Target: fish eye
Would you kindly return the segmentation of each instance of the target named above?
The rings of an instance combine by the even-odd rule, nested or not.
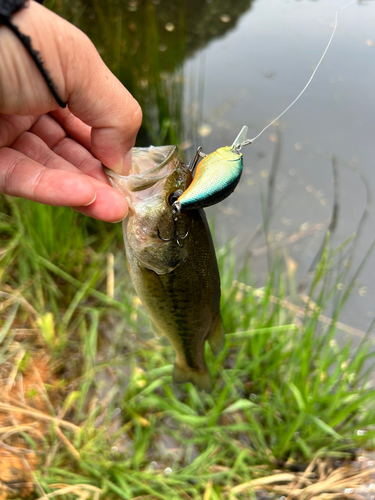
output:
[[[181,196],[183,192],[183,190],[177,190],[175,191],[169,195],[168,200],[169,204],[172,206],[178,199]]]

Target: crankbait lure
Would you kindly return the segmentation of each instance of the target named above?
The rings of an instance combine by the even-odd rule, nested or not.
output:
[[[194,174],[193,180],[187,190],[182,193],[172,205],[172,211],[177,217],[182,210],[205,208],[220,202],[226,198],[234,191],[240,180],[243,168],[243,156],[240,151],[243,146],[251,143],[246,138],[248,128],[244,125],[231,147],[227,146],[220,148],[208,155],[203,152],[201,146],[197,151],[196,156],[189,166],[190,171]],[[199,157],[204,159],[198,164]]]

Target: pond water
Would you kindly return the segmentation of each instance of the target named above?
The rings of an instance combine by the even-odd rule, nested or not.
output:
[[[74,2],[74,6],[56,0],[48,5],[76,24],[88,34],[111,69],[138,99],[144,110],[145,119],[138,145],[178,142],[186,160],[190,159],[198,145],[207,153],[225,145],[230,145],[242,126],[248,125],[250,137],[254,137],[291,103],[305,85],[322,54],[332,33],[336,10],[346,4],[345,0],[316,1],[276,0],[189,0],[132,0],[128,1],[100,0]],[[366,218],[357,242],[353,270],[362,261],[374,238],[374,216],[370,198],[375,194],[375,1],[358,0],[340,12],[337,31],[330,48],[312,83],[298,102],[282,118],[251,145],[244,148],[244,174],[234,195],[208,212],[215,218],[216,237],[222,243],[233,237],[240,261],[250,254],[256,276],[262,277],[267,264],[264,232],[258,228],[266,226],[272,242],[285,242],[285,256],[290,263],[299,265],[297,275],[300,281],[311,265],[321,245],[331,218],[335,191],[339,216],[332,238],[336,246],[354,234],[364,213]],[[375,252],[372,252],[341,316],[343,321],[363,330],[367,329],[375,315]],[[335,183],[332,163],[336,165]]]

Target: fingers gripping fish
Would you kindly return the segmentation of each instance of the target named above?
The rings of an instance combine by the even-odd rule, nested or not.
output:
[[[204,347],[207,339],[214,354],[218,354],[224,345],[224,333],[220,311],[220,279],[213,242],[203,208],[222,200],[232,192],[237,184],[242,170],[242,156],[239,152],[241,145],[235,141],[231,148],[222,148],[203,159],[196,169],[193,181],[192,177],[198,158],[190,166],[184,165],[178,156],[178,146],[132,148],[133,163],[130,175],[121,176],[107,169],[105,171],[112,185],[124,194],[129,204],[129,215],[123,222],[123,230],[128,266],[136,292],[147,310],[157,336],[166,335],[176,353],[173,376],[176,383],[191,382],[207,392],[211,390],[211,382],[204,355]],[[226,164],[232,172],[218,188],[210,183],[211,170],[219,167],[219,172]],[[218,171],[213,174],[218,181]],[[237,165],[232,168],[232,161]]]

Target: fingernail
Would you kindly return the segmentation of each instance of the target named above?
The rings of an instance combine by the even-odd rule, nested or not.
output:
[[[95,195],[93,199],[93,200],[86,204],[82,205],[83,206],[89,206],[94,203],[97,197],[97,196],[96,192]]]
[[[125,218],[115,221],[111,221],[111,223],[115,224],[121,222],[126,218],[124,217]]]

